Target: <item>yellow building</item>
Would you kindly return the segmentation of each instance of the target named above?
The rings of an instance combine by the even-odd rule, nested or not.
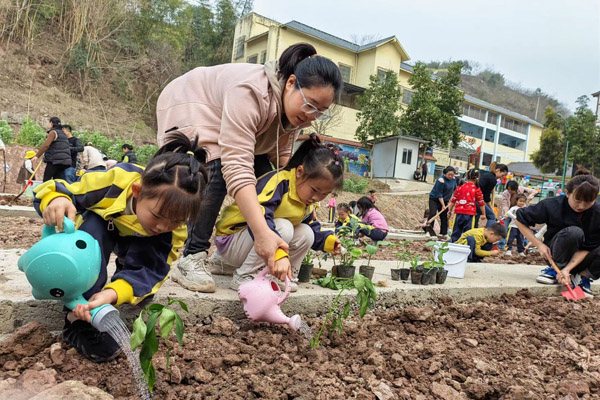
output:
[[[356,101],[356,96],[364,91],[369,84],[369,76],[374,75],[383,76],[387,70],[398,72],[399,83],[403,88],[402,104],[409,104],[412,96],[408,79],[413,72],[412,67],[406,63],[410,58],[396,37],[392,36],[364,45],[358,45],[296,21],[283,24],[252,12],[236,24],[232,57],[232,62],[260,63],[277,59],[286,48],[298,42],[307,42],[315,46],[319,55],[329,58],[339,66],[345,83],[340,105],[335,112],[335,116],[328,125],[322,126],[322,134],[333,142],[338,141],[358,147],[363,147],[354,137],[357,126],[356,114],[359,110]],[[514,161],[529,161],[532,153],[539,148],[542,125],[529,118],[470,96],[466,95],[463,105],[463,114],[459,119],[462,133],[467,140],[463,147],[481,150],[476,162],[484,168],[494,160],[507,164]],[[463,162],[465,152],[436,149],[434,153],[438,166]]]

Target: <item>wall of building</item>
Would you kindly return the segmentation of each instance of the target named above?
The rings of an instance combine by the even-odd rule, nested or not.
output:
[[[394,171],[397,153],[396,155],[398,144],[397,146],[398,139],[395,139],[373,145],[372,158],[373,178],[395,178],[395,169]]]
[[[358,110],[346,107],[341,107],[342,110],[339,117],[335,117],[336,119],[339,118],[339,123],[337,126],[333,126],[324,133],[329,136],[352,141],[356,141],[355,134],[358,124],[356,117]]]
[[[400,139],[397,139],[397,151],[396,162],[395,177],[398,178],[411,180],[413,179],[413,175],[417,167],[419,151],[419,144],[418,142]],[[410,159],[410,163],[403,163],[403,153],[404,149],[411,150],[412,153]]]
[[[393,42],[388,42],[377,47],[375,53],[375,64],[377,68],[394,71],[394,72],[398,73],[402,61],[399,53],[396,46]]]
[[[358,54],[357,69],[356,79],[354,84],[361,87],[365,88],[369,86],[370,81],[369,79],[371,75],[376,74],[376,67],[375,65],[376,53],[375,49],[362,52]]]

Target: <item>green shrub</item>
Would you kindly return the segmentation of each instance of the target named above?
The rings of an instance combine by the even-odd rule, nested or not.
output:
[[[134,148],[134,152],[137,157],[139,165],[147,165],[150,160],[158,150],[158,147],[155,145],[145,145]]]
[[[93,145],[95,147],[104,153],[108,155],[108,149],[112,146],[113,142],[110,138],[108,138],[101,133],[97,131],[89,132],[91,131],[85,131],[81,132],[76,132],[76,136],[81,140],[84,145],[88,142],[91,142]]]
[[[46,139],[47,134],[43,128],[36,122],[32,120],[27,116],[23,121],[21,128],[17,137],[17,143],[37,148],[41,146]]]
[[[351,192],[359,194],[364,194],[369,184],[369,180],[366,178],[362,178],[358,177],[356,178],[351,178],[344,180],[344,188],[343,188],[345,192]]]
[[[6,144],[11,143],[13,140],[13,135],[14,129],[4,120],[0,120],[0,139]]]

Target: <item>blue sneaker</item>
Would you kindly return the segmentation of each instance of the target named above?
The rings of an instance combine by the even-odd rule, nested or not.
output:
[[[573,287],[580,286],[586,297],[590,298],[594,297],[593,293],[591,289],[591,284],[592,280],[586,277],[576,274],[572,279],[573,283]]]
[[[541,271],[542,273],[536,278],[536,282],[538,283],[545,284],[556,284],[558,283],[556,277],[557,274],[552,267],[547,267]]]

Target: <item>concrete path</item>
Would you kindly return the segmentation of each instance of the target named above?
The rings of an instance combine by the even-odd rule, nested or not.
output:
[[[409,282],[391,281],[390,268],[396,268],[396,261],[375,261],[374,283],[385,282],[386,287],[377,287],[378,295],[377,307],[386,307],[413,304],[423,304],[447,295],[458,302],[515,293],[522,289],[528,289],[535,295],[558,296],[561,290],[559,286],[542,285],[535,283],[535,278],[543,267],[526,265],[468,264],[465,279],[448,278],[445,284],[429,286],[414,285]],[[0,250],[0,334],[7,333],[32,320],[37,320],[52,330],[62,329],[62,304],[56,301],[41,301],[33,299],[31,295],[31,288],[24,275],[17,267],[17,260],[24,250]],[[227,288],[231,277],[215,276],[218,287],[216,292],[208,294],[189,292],[170,280],[166,282],[156,296],[153,302],[165,302],[167,297],[176,298],[185,302],[188,306],[190,312],[182,315],[187,323],[198,323],[210,316],[224,316],[237,320],[245,319],[242,307],[236,292]],[[306,283],[301,285],[298,292],[291,294],[282,307],[285,313],[290,316],[297,313],[307,316],[317,316],[325,313],[337,292]],[[139,307],[125,305],[120,308],[122,315],[130,325],[139,312]],[[330,268],[331,262],[323,265]],[[347,295],[354,297],[353,291]]]

